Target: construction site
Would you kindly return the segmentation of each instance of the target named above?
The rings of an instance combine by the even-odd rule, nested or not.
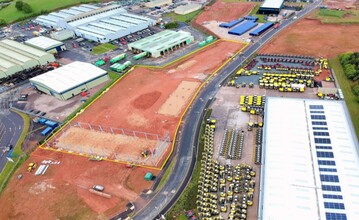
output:
[[[245,45],[232,42],[220,41],[199,52],[163,69],[146,68],[140,67],[133,70],[72,121],[42,147],[53,148],[67,152],[73,152],[87,157],[98,156],[118,162],[156,167],[161,167],[164,160],[171,151],[172,143],[181,115],[185,109],[203,81],[225,60],[241,49]],[[228,51],[210,59],[206,58],[205,52],[218,55],[219,51]]]

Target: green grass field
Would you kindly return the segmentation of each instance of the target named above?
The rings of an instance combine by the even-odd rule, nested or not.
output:
[[[18,112],[21,116],[23,118],[24,124],[23,130],[15,147],[14,146],[13,157],[14,163],[10,162],[7,162],[4,168],[0,174],[0,191],[1,193],[6,186],[10,178],[15,171],[27,158],[27,156],[23,154],[21,147],[23,142],[25,139],[30,126],[30,119],[28,115]]]
[[[320,20],[322,23],[326,23],[331,24],[329,23],[338,24],[358,24],[359,22],[359,12],[358,10],[354,10],[342,11],[337,10],[319,9],[321,10],[317,10],[312,16],[309,17]]]
[[[338,58],[328,60],[330,65],[334,70],[336,78],[344,95],[346,104],[348,108],[353,124],[357,137],[359,137],[359,104],[358,100],[359,101],[358,97],[356,97],[352,91],[352,84],[353,82],[347,79],[342,67]]]
[[[172,18],[173,21],[184,22],[188,23],[192,21],[203,9],[202,9],[195,11],[185,15],[178,15],[173,12],[165,14],[164,17],[168,18]]]
[[[109,43],[105,43],[100,45],[99,45],[92,48],[92,54],[96,55],[105,53],[106,52],[107,52],[116,48],[116,46]]]
[[[68,6],[80,4],[80,3],[95,2],[94,0],[64,0],[58,1],[54,0],[48,1],[50,0],[23,0],[23,1],[28,3],[32,7],[33,11],[31,14],[27,14],[23,12],[19,11],[15,8],[15,3],[16,1],[14,0],[11,5],[1,10],[0,11],[0,18],[4,18],[7,23],[11,23],[22,19],[23,18],[27,18],[27,17],[39,15],[40,11],[48,11],[48,12],[52,11],[56,9],[63,8]]]
[[[268,21],[264,20],[265,16],[266,15],[258,14],[257,13],[258,11],[261,5],[262,4],[257,4],[252,10],[249,14],[254,16],[258,17],[258,23],[264,23]]]

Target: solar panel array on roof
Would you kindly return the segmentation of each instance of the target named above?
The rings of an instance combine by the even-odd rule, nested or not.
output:
[[[245,33],[251,29],[258,25],[259,24],[253,21],[249,20],[244,23],[232,29],[233,30],[228,31],[229,34],[238,35],[240,36],[241,35]]]
[[[272,22],[267,22],[265,23],[251,32],[250,31],[249,35],[254,36],[258,36],[265,32],[266,31],[274,25]]]
[[[230,22],[226,23],[222,23],[218,26],[220,27],[227,28],[231,28],[236,25],[240,23],[245,19],[241,18],[238,20],[234,20]]]

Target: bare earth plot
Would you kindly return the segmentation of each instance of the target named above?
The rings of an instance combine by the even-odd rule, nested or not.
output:
[[[121,80],[70,123],[74,125],[78,124],[87,125],[76,129],[71,129],[71,138],[62,138],[61,135],[68,135],[67,130],[60,132],[49,142],[50,146],[73,152],[89,155],[99,155],[114,160],[152,166],[161,167],[161,159],[168,155],[171,143],[167,141],[165,147],[162,140],[167,136],[172,140],[181,115],[202,82],[227,59],[245,45],[233,42],[220,41],[164,69],[155,69],[140,67],[136,68]],[[96,137],[101,134],[101,141],[93,141],[87,138],[82,138],[89,131],[79,131],[83,129],[92,129],[96,131]],[[155,153],[152,158],[142,158],[140,153],[144,150],[150,150],[154,148]],[[111,143],[107,137],[113,137],[114,133],[119,135],[121,130],[129,131]],[[157,142],[146,142],[146,139],[157,140]],[[111,134],[105,138],[101,132]]]
[[[321,24],[321,21],[315,20],[303,19],[283,31],[261,49],[260,53],[271,53],[296,54],[309,55],[319,57],[321,56],[326,57],[334,57],[341,53],[352,51],[359,51],[359,41],[353,36],[359,36],[359,25]]]
[[[107,219],[116,213],[124,209],[128,201],[135,201],[142,190],[151,186],[152,182],[145,181],[143,177],[149,171],[157,175],[157,171],[136,167],[127,169],[125,165],[106,161],[98,162],[89,161],[87,158],[83,157],[40,149],[37,149],[30,157],[29,162],[37,162],[39,166],[44,160],[55,162],[59,162],[59,164],[51,164],[44,175],[35,176],[34,171],[30,173],[26,172],[27,164],[19,168],[14,177],[20,174],[23,175],[22,179],[13,178],[5,191],[1,196],[0,203],[1,208],[0,219],[24,219],[28,220],[49,219]],[[112,198],[108,199],[89,192],[89,190],[94,184],[99,184],[105,186],[105,192],[111,194]]]

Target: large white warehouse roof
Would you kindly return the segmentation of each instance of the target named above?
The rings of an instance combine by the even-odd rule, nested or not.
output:
[[[273,8],[278,9],[282,7],[284,0],[265,0],[263,4],[259,7],[264,8]]]
[[[351,219],[359,219],[359,174],[358,141],[352,127],[350,119],[343,101],[270,98],[266,102],[263,143],[261,182],[259,213],[259,219],[266,220],[309,219],[334,219],[338,220]]]
[[[39,83],[43,85],[60,94],[78,86],[107,74],[106,71],[91,64],[77,61],[74,62],[54,70],[32,78],[29,80],[32,82]]]
[[[35,37],[30,39],[26,41],[25,40],[25,44],[39,48],[43,50],[47,50],[64,44],[64,43],[47,37],[41,36],[37,37]]]

